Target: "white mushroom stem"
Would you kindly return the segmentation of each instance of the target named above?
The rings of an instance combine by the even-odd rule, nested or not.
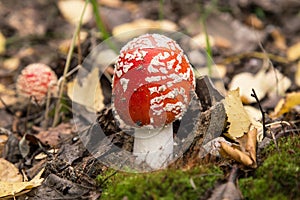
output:
[[[135,133],[133,153],[136,157],[136,163],[139,164],[145,162],[153,169],[157,169],[161,168],[166,167],[168,163],[173,157],[173,131],[172,124],[157,129],[135,128]]]

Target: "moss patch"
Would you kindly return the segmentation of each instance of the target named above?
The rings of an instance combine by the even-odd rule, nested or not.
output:
[[[266,157],[262,165],[256,171],[254,177],[244,178],[239,180],[239,185],[243,195],[247,199],[276,199],[280,200],[287,199],[300,199],[300,139],[299,135],[296,136],[281,138],[278,142],[280,152],[278,152],[274,144],[273,144],[266,148],[263,152],[263,156]]]
[[[163,200],[172,199],[200,199],[208,190],[212,188],[218,179],[223,176],[223,172],[218,167],[212,166],[202,166],[189,170],[185,171],[172,169],[156,172],[141,174],[118,173],[110,178],[110,183],[105,185],[103,189],[103,193],[101,199],[123,199],[125,196],[129,199],[159,199]],[[101,180],[104,177],[97,177]]]

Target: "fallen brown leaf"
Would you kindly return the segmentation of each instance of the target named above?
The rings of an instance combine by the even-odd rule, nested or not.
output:
[[[256,16],[256,15],[252,14],[250,15],[246,18],[246,22],[248,25],[253,27],[257,29],[262,29],[264,26],[263,22]]]
[[[280,49],[282,50],[286,50],[287,49],[286,40],[284,36],[280,31],[279,29],[274,29],[271,33],[272,38],[273,36],[275,46]]]
[[[19,173],[19,171],[13,164],[6,160],[2,158],[0,158],[0,182],[4,182],[2,181],[9,182],[21,182],[23,180],[23,176]]]
[[[63,123],[59,125],[58,126],[53,128],[49,128],[49,129],[45,131],[41,131],[36,135],[35,135],[41,142],[45,144],[49,144],[51,146],[57,146],[60,140],[62,135],[67,135],[72,133],[72,128],[70,124],[66,123]]]
[[[231,146],[224,142],[221,142],[221,150],[222,150],[230,157],[238,162],[239,162],[246,166],[251,166],[253,164],[253,160],[251,159],[249,155],[246,154],[240,150],[232,146]]]
[[[0,181],[0,198],[11,198],[15,197],[30,191],[32,189],[41,185],[44,179],[42,178],[41,177],[41,176],[44,171],[44,169],[42,169],[31,181],[27,182],[14,182],[4,181]]]
[[[257,129],[255,128],[251,130],[246,134],[240,138],[237,139],[241,147],[241,150],[251,158],[253,162],[251,167],[255,168],[257,167],[256,158],[256,153],[257,135]]]
[[[270,114],[271,119],[272,118],[276,118],[288,112],[294,107],[298,105],[300,105],[300,92],[291,92],[293,93],[288,93],[284,98],[279,101],[274,110],[274,112]]]

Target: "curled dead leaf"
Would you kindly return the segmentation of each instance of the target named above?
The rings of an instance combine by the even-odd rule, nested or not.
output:
[[[257,135],[257,129],[255,128],[251,130],[250,131],[240,138],[237,139],[241,147],[241,149],[245,154],[249,155],[249,156],[253,162],[251,166],[251,167],[255,168],[257,167],[256,162],[256,153]]]
[[[271,119],[272,118],[276,118],[288,112],[294,107],[298,105],[300,105],[300,92],[293,92],[288,94],[285,97],[279,101],[275,108],[273,113],[270,114]]]
[[[228,156],[241,163],[245,165],[246,166],[250,166],[254,163],[253,162],[249,155],[248,155],[244,153],[240,150],[232,146],[231,146],[224,142],[221,142],[221,148]]]
[[[232,144],[228,144],[228,142],[220,142],[221,146],[220,152],[222,156],[227,157],[229,157],[243,164],[243,165],[255,168],[257,167],[256,158],[256,154],[257,134],[257,130],[258,129],[254,128],[244,135],[236,140],[240,144],[238,145]]]

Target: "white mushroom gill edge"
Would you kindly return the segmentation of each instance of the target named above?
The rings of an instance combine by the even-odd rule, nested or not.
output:
[[[133,151],[133,155],[136,156],[136,164],[140,164],[144,162],[150,166],[154,170],[166,167],[173,158],[173,132],[172,123],[168,125],[161,128],[154,129],[142,128],[135,128],[135,134]]]

